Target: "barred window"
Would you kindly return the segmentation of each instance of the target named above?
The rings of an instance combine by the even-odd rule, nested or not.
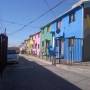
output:
[[[69,23],[71,23],[75,21],[75,11],[73,14],[72,12],[69,16]]]
[[[56,28],[57,28],[56,31],[57,34],[60,33],[61,23],[61,21],[57,21]]]

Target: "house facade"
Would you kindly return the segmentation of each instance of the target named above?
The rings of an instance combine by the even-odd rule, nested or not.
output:
[[[48,46],[51,45],[54,49],[56,57],[56,60],[60,59],[59,60],[62,62],[67,62],[67,63],[71,62],[75,62],[90,61],[90,0],[80,0],[79,2],[72,6],[72,8],[68,10],[68,11],[61,15],[56,19],[46,25],[41,28],[40,32],[38,32],[30,36],[28,40],[25,41],[26,45],[26,49],[27,53],[29,50],[30,54],[40,56],[40,55],[48,57]]]
[[[56,57],[58,59],[62,58],[61,59],[62,62],[79,62],[83,61],[90,60],[90,54],[89,56],[90,50],[89,45],[90,47],[90,40],[89,42],[90,38],[90,1],[85,1],[81,0],[81,1],[72,6],[72,8],[63,14],[58,18],[45,26],[43,27],[47,27],[49,26],[50,28],[52,44],[55,49]],[[43,38],[43,39],[48,36],[46,34],[44,37],[40,37]]]
[[[25,50],[26,48],[26,53],[29,55],[30,52],[29,47],[30,49],[29,45],[30,47],[29,43],[29,39],[25,40],[26,47]]]
[[[41,30],[41,40],[40,44],[41,50],[41,54],[45,55],[47,58],[48,52],[48,47],[52,41],[52,34],[50,32],[50,26],[44,26],[46,27],[42,27]]]
[[[30,53],[28,54],[32,55],[33,43],[33,36],[31,34],[29,37],[29,51]]]
[[[40,56],[40,32],[38,32],[32,35],[32,43],[33,41],[32,46],[32,54],[38,56]]]

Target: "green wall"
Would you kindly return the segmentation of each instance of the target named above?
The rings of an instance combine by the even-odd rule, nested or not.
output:
[[[48,27],[45,27],[45,28],[41,29],[41,43],[40,43],[40,46],[41,46],[41,52],[43,49],[44,53],[47,53],[47,48],[46,48],[46,40],[50,40],[50,44],[52,42],[52,34],[50,33],[50,30],[48,31]],[[42,42],[44,42],[44,45],[42,46]],[[49,29],[51,29],[49,28]]]

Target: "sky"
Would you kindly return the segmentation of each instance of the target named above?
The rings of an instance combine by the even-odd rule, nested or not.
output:
[[[29,22],[33,20],[48,10],[53,7],[61,1],[62,0],[0,0],[0,33],[6,32],[5,31],[5,27],[6,29],[6,30],[9,42],[9,46],[17,46],[21,44],[26,38],[27,40],[29,36],[41,30],[39,29],[44,25],[48,23],[56,18],[66,11],[70,8],[71,8],[72,5],[78,1],[80,0],[63,0],[65,1],[56,8],[51,11],[42,17],[38,20],[37,20],[34,22],[30,24],[26,27],[20,31],[19,29],[21,28]]]

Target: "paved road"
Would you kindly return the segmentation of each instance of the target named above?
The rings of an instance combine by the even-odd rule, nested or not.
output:
[[[20,57],[19,64],[13,65],[9,65],[6,69],[4,73],[3,79],[1,80],[0,81],[0,90],[81,90],[80,88],[85,88],[85,90],[90,90],[89,86],[82,86],[83,84],[78,83],[80,82],[87,79],[89,80],[88,77],[85,77],[81,75],[79,75],[75,73],[70,72],[60,69],[56,68],[56,67],[49,64],[43,63],[39,61],[33,60],[27,58],[27,59],[23,57]],[[79,89],[79,85],[80,87]]]

